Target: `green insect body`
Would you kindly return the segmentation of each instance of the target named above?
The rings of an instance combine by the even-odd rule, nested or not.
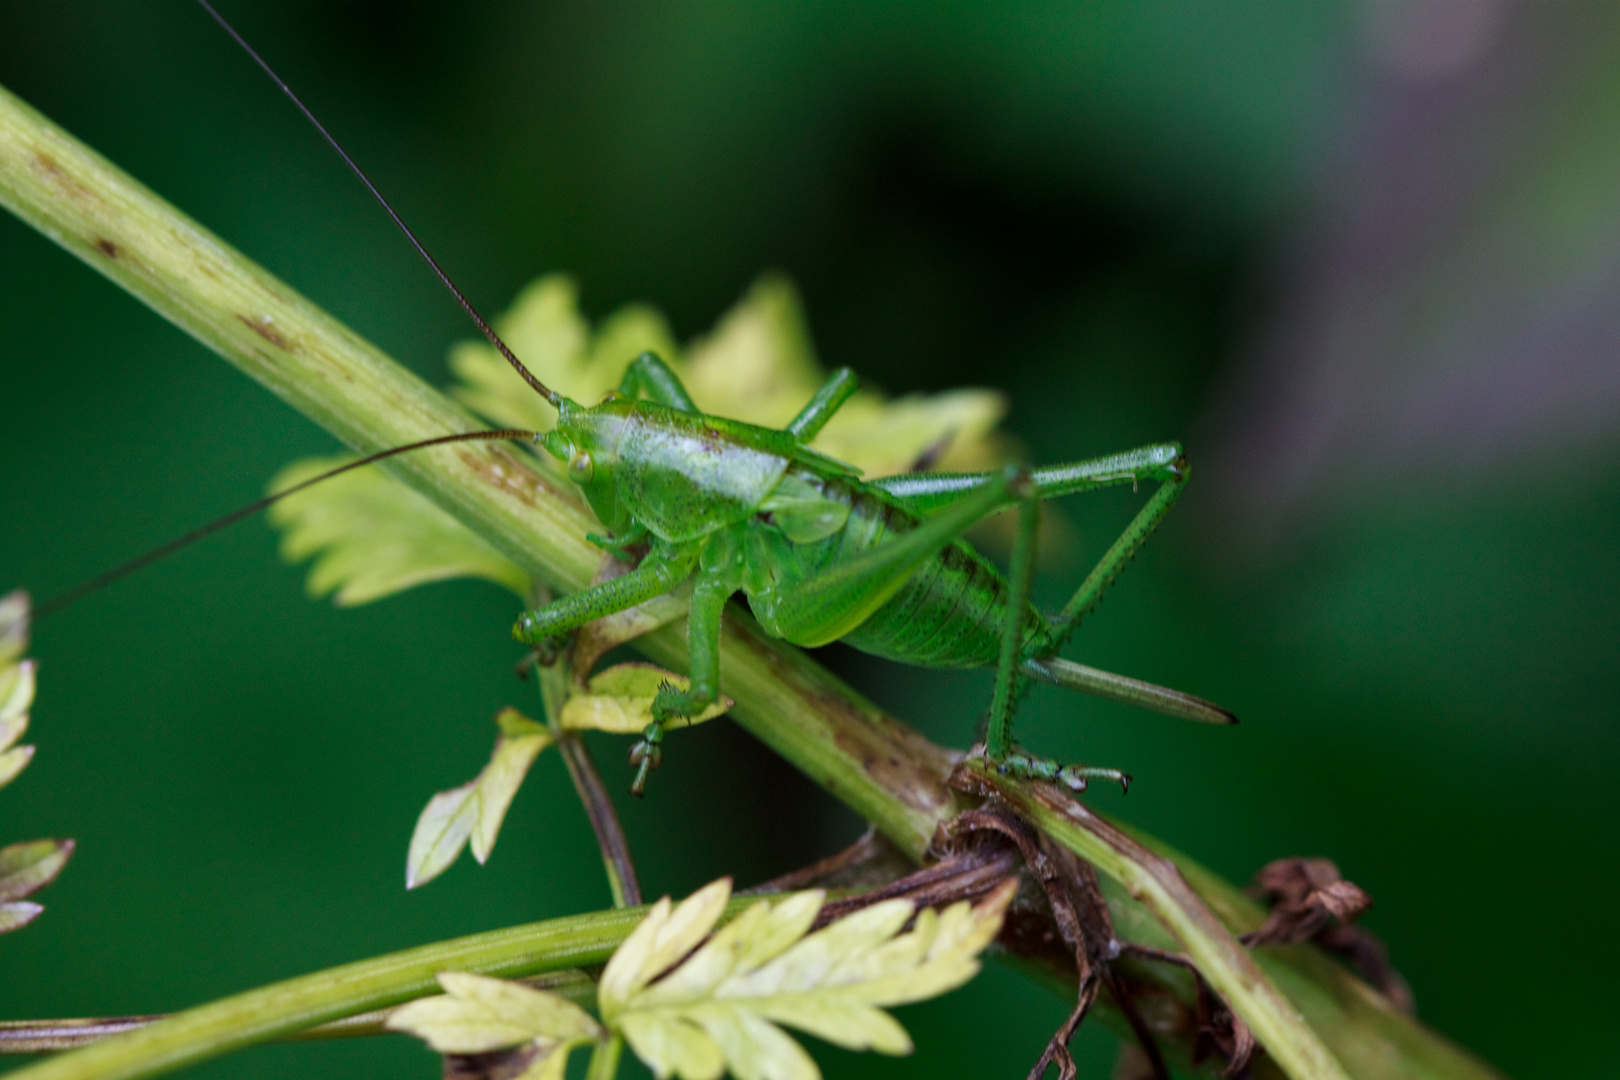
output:
[[[671,369],[650,352],[631,363],[617,390],[595,406],[582,406],[544,385],[516,356],[455,285],[361,169],[282,80],[204,0],[199,2],[288,96],[363,183],[511,368],[559,411],[557,425],[537,441],[561,462],[611,535],[590,538],[605,550],[639,563],[631,571],[521,616],[513,634],[546,656],[575,629],[693,582],[688,631],[690,688],[663,687],[652,704],[652,721],[631,756],[641,764],[633,790],[640,792],[649,768],[657,766],[666,723],[701,713],[720,696],[719,641],[725,604],[741,591],[766,632],[802,646],[842,640],[867,652],[922,666],[996,668],[984,753],[1001,769],[1082,787],[1090,776],[1129,780],[1117,770],[1062,766],[1016,751],[1011,738],[1011,712],[1030,678],[1205,722],[1230,723],[1232,715],[1202,699],[1066,661],[1057,652],[1174,503],[1189,475],[1179,445],[1166,443],[1074,465],[973,474],[912,474],[863,482],[858,471],[807,446],[857,386],[852,371],[839,369],[783,431],[702,414]],[[1050,620],[1029,605],[1033,554],[1041,500],[1123,483],[1160,485],[1058,615]],[[984,517],[1016,505],[1020,518],[1010,577],[1004,577],[961,537]],[[182,539],[180,545],[310,484],[399,453],[452,442],[529,437],[532,433],[510,430],[447,435],[379,452],[307,481]],[[169,545],[87,585],[89,592],[174,548]]]
[[[1076,626],[1168,510],[1189,474],[1178,445],[1163,444],[1070,466],[971,474],[909,474],[865,482],[857,470],[806,446],[856,386],[849,370],[838,371],[787,428],[779,431],[700,413],[667,365],[648,353],[633,363],[618,390],[590,408],[555,395],[559,423],[540,442],[561,462],[612,536],[592,539],[620,556],[646,548],[635,570],[521,616],[513,634],[526,643],[550,647],[587,622],[646,601],[693,579],[688,640],[691,662],[690,689],[663,688],[653,705],[654,721],[632,755],[642,766],[635,789],[658,762],[665,724],[707,708],[720,694],[718,640],[726,601],[740,591],[766,633],[809,648],[839,639],[864,651],[913,665],[956,668],[997,667],[998,676],[987,741],[987,755],[1007,769],[1081,786],[1092,775],[1128,780],[1115,770],[1062,768],[1013,751],[1010,712],[1027,678],[1038,679],[1208,722],[1230,722],[1231,715],[1197,698],[1071,663],[1056,655]],[[1060,614],[1050,619],[1028,604],[1029,573],[1038,505],[1044,499],[1117,484],[1160,483],[1159,489]],[[960,537],[985,516],[1020,505],[1020,534],[1011,581]]]

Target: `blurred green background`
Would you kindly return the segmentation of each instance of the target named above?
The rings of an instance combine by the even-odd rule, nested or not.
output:
[[[1328,855],[1377,899],[1368,919],[1414,986],[1421,1016],[1514,1076],[1612,1076],[1615,940],[1608,930],[1620,807],[1610,775],[1620,759],[1620,458],[1620,10],[1600,3],[1510,6],[1498,0],[1037,4],[239,3],[224,7],[366,166],[479,305],[493,311],[541,271],[572,271],[596,316],[634,299],[661,306],[684,337],[701,333],[767,268],[799,282],[821,356],[897,393],[978,384],[1010,394],[1009,428],[1041,463],[1181,437],[1200,472],[1178,511],[1076,641],[1076,658],[1216,698],[1244,717],[1241,728],[1211,731],[1058,693],[1037,695],[1020,732],[1040,752],[1129,768],[1139,785],[1094,799],[1240,881],[1279,855]],[[81,847],[33,927],[0,941],[0,1017],[76,1016],[175,1009],[266,981],[443,937],[607,904],[589,829],[553,754],[536,768],[487,867],[464,862],[417,894],[403,891],[404,845],[428,795],[472,776],[489,751],[495,710],[534,699],[512,676],[511,597],[489,586],[451,582],[350,612],[309,601],[262,522],[214,538],[39,627],[35,765],[0,797],[0,840],[73,835]],[[4,216],[0,236],[0,583],[48,596],[253,497],[284,462],[334,448],[330,438],[36,234]],[[257,71],[188,3],[0,2],[0,81],[434,382],[466,325],[360,189]],[[718,723],[678,737],[648,799],[622,805],[648,893],[682,893],[724,872],[751,883],[854,840],[861,823],[739,732]],[[1066,1010],[1062,1001],[995,967],[965,991],[901,1012],[920,1049],[900,1063],[817,1049],[832,1076],[1020,1075]],[[969,742],[989,681],[899,668],[832,647],[826,660],[935,739]],[[434,1076],[438,1065],[417,1044],[398,1039],[258,1050],[194,1071],[207,1077]],[[1043,575],[1046,600],[1065,594],[1132,511],[1129,492],[1065,506],[1074,544]],[[1113,1041],[1092,1029],[1078,1040],[1084,1076],[1107,1075]],[[614,789],[628,781],[620,742],[596,744]]]

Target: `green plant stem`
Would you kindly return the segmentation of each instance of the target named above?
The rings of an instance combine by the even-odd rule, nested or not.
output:
[[[617,1076],[624,1043],[621,1035],[614,1034],[605,1042],[597,1044],[594,1050],[585,1075],[585,1080],[613,1080]]]
[[[45,1053],[76,1049],[169,1019],[166,1015],[15,1021],[0,1021],[0,1054],[13,1055]],[[279,1041],[315,1041],[393,1034],[385,1025],[393,1007],[362,1012],[279,1037]],[[596,982],[582,971],[571,970],[519,980],[526,984],[549,991],[588,1009],[594,1009],[596,1000]]]
[[[0,89],[0,202],[362,453],[479,425],[467,413],[5,91]],[[765,638],[746,617],[731,613],[722,644],[722,668],[736,721],[867,820],[912,858],[922,857],[938,824],[954,814],[959,804],[945,782],[956,757],[890,718],[796,650]],[[499,445],[467,444],[395,458],[389,470],[481,535],[535,578],[565,592],[588,583],[600,554],[582,538],[593,524],[574,493],[527,467],[517,455]],[[19,1078],[147,1075],[345,1014],[378,1007],[363,995],[345,996],[321,981],[330,973],[238,996],[16,1074]],[[1491,1073],[1459,1053],[1452,1071],[1428,1071],[1408,1047],[1445,1041],[1396,1014],[1340,1012],[1323,1021],[1340,1026],[1322,1032],[1333,1047],[1380,1039],[1399,1050],[1367,1077],[1486,1077]],[[664,666],[684,668],[684,628],[675,625],[638,639],[637,646]],[[1259,1025],[1237,1005],[1252,1027],[1304,1046],[1321,1041],[1292,1009]],[[291,1007],[284,988],[295,985],[324,1004],[319,1008]],[[389,1002],[424,991],[427,969],[409,992],[390,982]],[[1119,897],[1122,925],[1139,914]],[[1216,949],[1205,959],[1218,967],[1232,958]],[[1343,981],[1327,981],[1322,994],[1342,993]]]
[[[353,963],[262,987],[185,1011],[146,1026],[12,1072],[13,1080],[129,1080],[160,1075],[247,1046],[284,1037],[316,1026],[437,992],[436,974],[447,969],[514,978],[605,962],[646,913],[643,907],[555,919],[442,942]],[[728,905],[728,919],[754,901],[744,897]]]

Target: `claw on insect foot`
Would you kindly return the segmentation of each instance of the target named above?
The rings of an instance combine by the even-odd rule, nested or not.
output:
[[[662,723],[656,720],[644,729],[640,740],[632,746],[629,757],[630,763],[638,767],[637,772],[630,789],[631,793],[638,797],[643,796],[645,785],[651,771],[661,765],[663,757],[661,746],[664,735],[664,728]]]
[[[1027,779],[1040,780],[1061,784],[1077,794],[1086,791],[1091,779],[1111,780],[1120,784],[1123,792],[1127,793],[1133,777],[1118,769],[1102,767],[1063,764],[1050,759],[1035,757],[1021,751],[1015,751],[999,761],[992,760],[991,764],[999,773]]]

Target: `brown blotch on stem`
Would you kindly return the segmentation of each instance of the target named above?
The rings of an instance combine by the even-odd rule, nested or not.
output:
[[[290,346],[286,338],[281,335],[274,327],[267,316],[254,317],[238,314],[234,317],[270,344],[284,351],[290,351]]]
[[[98,237],[95,241],[94,246],[103,254],[110,259],[117,259],[120,253],[120,249],[118,245],[109,239],[102,237]]]
[[[63,169],[53,156],[41,149],[34,153],[34,165],[59,188],[65,196],[77,199],[94,199],[94,194],[77,178]]]

